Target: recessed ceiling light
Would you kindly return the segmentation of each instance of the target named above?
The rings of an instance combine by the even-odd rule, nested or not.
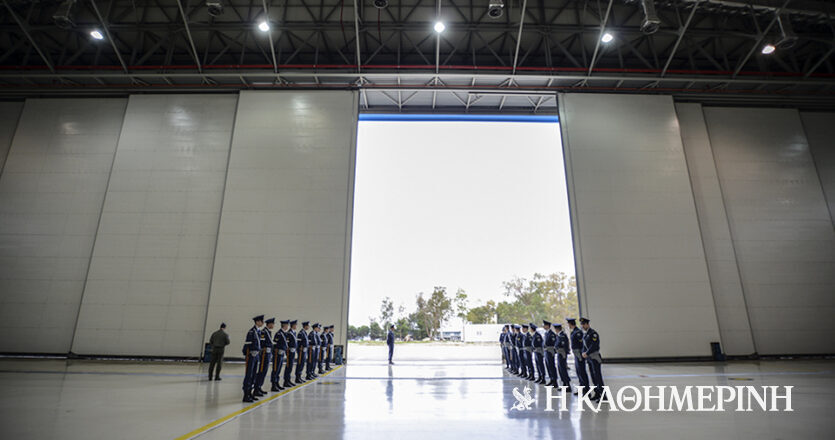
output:
[[[763,54],[767,55],[771,54],[776,51],[776,47],[772,44],[767,44],[762,47],[761,52]]]
[[[607,43],[611,42],[614,38],[614,37],[611,33],[607,32],[606,32],[602,35],[601,40],[603,43]]]
[[[439,21],[437,22],[436,22],[434,26],[434,30],[438,33],[442,33],[445,29],[445,26],[443,22]]]
[[[263,32],[268,32],[270,29],[270,25],[267,21],[263,21],[258,24],[258,29]]]
[[[97,40],[101,40],[105,37],[104,36],[99,30],[92,30],[90,33],[91,37]]]

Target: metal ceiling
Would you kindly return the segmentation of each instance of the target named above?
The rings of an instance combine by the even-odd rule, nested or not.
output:
[[[0,97],[69,94],[116,94],[167,91],[222,91],[265,88],[360,88],[363,109],[398,110],[466,109],[470,111],[552,112],[556,107],[553,91],[669,93],[685,99],[797,103],[826,107],[835,106],[835,2],[818,0],[665,0],[653,2],[661,25],[655,34],[645,34],[641,29],[644,14],[640,0],[505,0],[503,14],[497,20],[488,16],[488,5],[496,0],[388,0],[386,8],[376,8],[373,0],[222,0],[223,14],[210,16],[206,0],[79,0],[70,3],[54,0],[0,0]],[[759,52],[763,44],[776,43],[785,35],[797,37],[794,45],[765,56]],[[257,24],[266,19],[272,24],[269,32],[258,31]],[[436,20],[445,23],[446,29],[440,34],[432,30]],[[61,26],[55,17],[67,16],[74,24]],[[609,44],[600,42],[605,31],[615,36]],[[103,40],[91,38],[91,30],[100,30]]]

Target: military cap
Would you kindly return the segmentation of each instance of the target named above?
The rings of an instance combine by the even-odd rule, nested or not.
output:
[[[549,326],[552,324],[549,321],[545,320],[541,321],[543,322],[543,326]]]
[[[302,326],[307,326],[309,325],[309,321],[304,321],[302,322],[301,323]]]
[[[513,324],[513,328],[516,329],[520,329],[521,327],[521,326],[517,324]]]
[[[574,324],[576,322],[575,318],[569,317],[567,317],[566,320],[568,323]]]
[[[290,322],[290,320],[282,320],[281,319],[280,324],[284,325],[285,324],[289,324]]]
[[[253,321],[263,321],[264,319],[264,315],[258,315],[254,317],[253,316]]]
[[[226,324],[222,322],[220,326],[222,328],[226,328]]]
[[[266,324],[275,323],[275,318],[273,317],[274,318],[270,318],[265,321]]]
[[[553,326],[556,327],[562,328],[562,324],[560,323],[554,323]]]
[[[589,323],[590,321],[590,319],[583,317],[581,317],[580,320],[581,323],[586,324],[584,323]]]
[[[311,326],[314,328],[315,328],[319,327],[319,323],[315,323]]]
[[[522,323],[521,328],[528,328],[528,325],[527,324],[523,324]]]
[[[530,322],[529,326],[532,330],[536,330],[537,328],[537,326],[535,324],[531,323]]]
[[[291,320],[290,323],[290,325],[294,325],[297,324],[298,321],[296,320]]]
[[[335,326],[334,325],[330,325],[328,328],[330,329],[334,329]]]

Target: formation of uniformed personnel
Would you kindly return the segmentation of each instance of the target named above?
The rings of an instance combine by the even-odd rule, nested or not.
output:
[[[244,402],[252,402],[257,399],[254,395],[254,391],[255,379],[257,372],[259,357],[261,349],[260,340],[261,333],[260,328],[263,324],[264,319],[264,315],[259,315],[253,318],[254,325],[247,333],[242,352],[245,358],[245,374],[243,384]]]
[[[507,369],[518,376],[549,386],[564,386],[571,389],[567,363],[567,356],[570,349],[575,358],[575,368],[579,383],[584,392],[589,390],[589,373],[593,384],[592,399],[597,400],[601,398],[604,386],[601,368],[600,341],[599,334],[589,326],[590,319],[580,317],[582,330],[576,326],[576,318],[566,318],[571,333],[567,336],[560,323],[552,323],[543,319],[543,333],[538,333],[536,324],[505,325],[499,338]],[[577,390],[573,390],[573,394],[577,394]]]
[[[247,333],[242,352],[245,357],[245,373],[243,385],[244,402],[252,402],[267,393],[262,388],[269,372],[272,392],[276,392],[318,377],[316,371],[321,374],[330,369],[333,344],[333,325],[323,327],[316,322],[311,329],[308,320],[302,323],[303,329],[296,334],[297,320],[283,320],[273,336],[275,318],[264,320],[264,314],[253,317],[254,325]],[[281,385],[281,371],[284,367],[284,381]],[[295,372],[295,382],[290,381]],[[213,343],[217,332],[212,335]],[[305,379],[300,376],[306,372]]]
[[[226,324],[221,322],[220,328],[212,334],[209,341],[211,346],[211,356],[209,368],[209,380],[221,381],[220,374],[222,366],[225,346],[230,344],[230,340],[228,334],[225,332]]]

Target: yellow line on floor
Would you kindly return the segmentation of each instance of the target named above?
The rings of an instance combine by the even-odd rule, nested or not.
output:
[[[187,440],[195,438],[236,418],[255,409],[259,406],[267,403],[281,396],[311,384],[316,383],[317,380],[313,380],[291,387],[265,399],[247,406],[237,411],[213,421],[197,429],[176,438],[173,440]],[[340,365],[319,377],[322,378],[343,367],[343,365]]]

